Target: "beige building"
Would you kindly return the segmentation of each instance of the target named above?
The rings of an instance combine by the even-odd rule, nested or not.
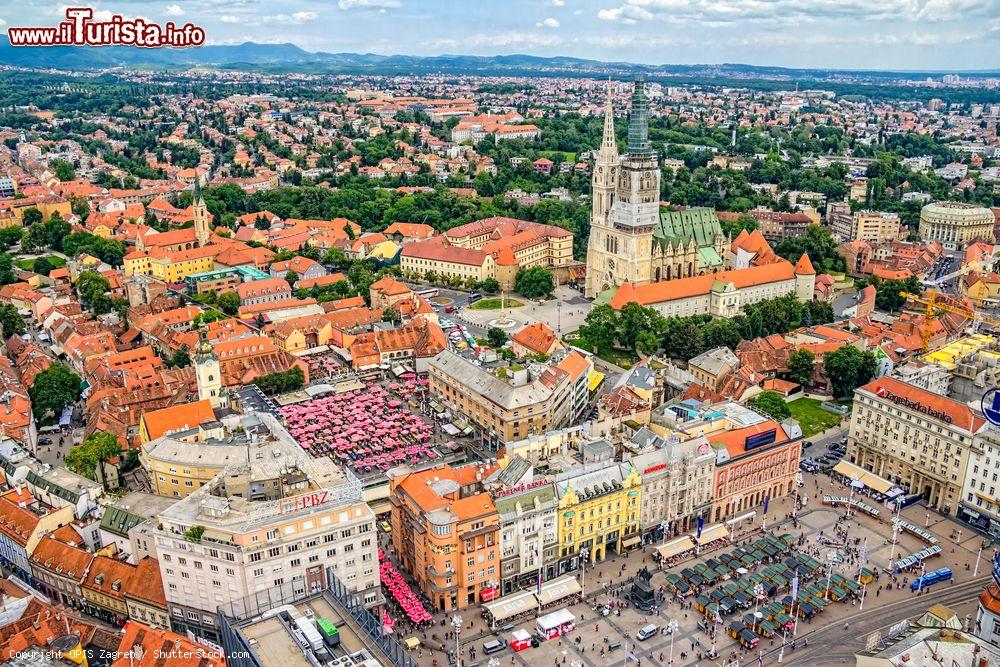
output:
[[[327,589],[334,576],[370,607],[381,603],[374,513],[364,501],[359,480],[326,459],[311,459],[299,449],[271,445],[251,453],[253,463],[231,466],[210,483],[156,516],[158,526],[151,529],[173,629],[179,632],[189,631],[217,642],[216,609],[243,611],[254,597],[281,594],[298,596]]]
[[[666,535],[674,535],[688,530],[697,523],[697,518],[711,509],[716,454],[704,437],[681,442],[670,442],[647,429],[642,429],[631,439],[641,446],[652,448],[632,458],[631,462],[642,479],[642,492],[639,523],[643,545],[663,540]]]
[[[930,506],[945,513],[957,511],[966,477],[966,470],[972,453],[978,449],[977,437],[986,427],[986,420],[972,412],[967,405],[888,377],[882,377],[857,389],[848,438],[848,458],[854,464],[896,484],[908,494],[923,494]]]
[[[504,367],[492,372],[473,363],[447,349],[432,359],[429,366],[429,389],[431,394],[453,411],[464,416],[479,430],[483,443],[492,449],[566,425],[569,420],[572,406],[569,373],[553,366],[546,366],[540,371],[519,366]]]
[[[858,240],[867,242],[873,245],[899,240],[906,235],[901,228],[901,222],[898,214],[892,213],[866,210],[855,212],[852,217],[852,231],[850,240]]]
[[[992,241],[994,237],[993,231],[996,219],[990,209],[969,203],[950,201],[940,201],[925,205],[921,210],[919,225],[919,234],[924,241],[935,241],[941,243],[945,248],[953,250],[963,250],[976,240]]]

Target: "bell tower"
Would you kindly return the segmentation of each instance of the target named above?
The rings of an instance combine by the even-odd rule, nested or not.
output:
[[[198,247],[204,247],[208,244],[211,234],[208,211],[202,195],[200,184],[200,176],[196,175],[194,186],[192,209],[193,218],[195,233],[195,237]]]
[[[209,400],[213,408],[224,407],[228,404],[228,396],[223,388],[219,360],[207,338],[205,325],[199,328],[199,340],[195,346],[193,360],[195,368],[199,400]]]
[[[588,241],[587,275],[585,295],[589,298],[594,298],[603,290],[613,287],[614,256],[618,242],[610,223],[610,218],[615,196],[618,168],[620,163],[617,145],[612,97],[612,85],[609,78],[607,89],[607,98],[605,110],[602,143],[596,155],[592,180],[592,202],[591,229]]]

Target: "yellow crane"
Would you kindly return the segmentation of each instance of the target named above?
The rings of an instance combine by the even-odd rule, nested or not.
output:
[[[937,293],[933,290],[927,290],[926,296],[913,294],[901,291],[899,296],[924,305],[924,322],[920,332],[924,351],[927,351],[933,331],[933,322],[937,315],[937,311],[947,312],[957,314],[973,320],[1000,329],[1000,321],[974,309],[957,306],[937,300]]]

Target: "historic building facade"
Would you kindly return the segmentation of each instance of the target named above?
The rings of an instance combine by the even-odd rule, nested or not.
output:
[[[618,154],[610,92],[607,105],[602,143],[596,155],[592,179],[591,233],[588,244],[586,294],[590,298],[628,282],[639,284],[712,273],[723,269],[729,244],[713,212],[708,209],[670,210],[660,206],[660,174],[657,153],[651,146],[648,135],[648,104],[641,78],[636,81],[629,114],[627,147],[624,154]]]

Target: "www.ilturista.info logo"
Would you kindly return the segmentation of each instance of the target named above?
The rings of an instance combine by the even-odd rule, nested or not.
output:
[[[79,7],[65,9],[66,20],[53,27],[8,27],[8,38],[12,46],[134,46],[148,48],[168,47],[181,48],[202,46],[206,40],[204,28],[189,23],[179,26],[172,22],[160,25],[141,18],[127,18],[120,15],[112,15],[107,21],[93,21],[93,8]]]

